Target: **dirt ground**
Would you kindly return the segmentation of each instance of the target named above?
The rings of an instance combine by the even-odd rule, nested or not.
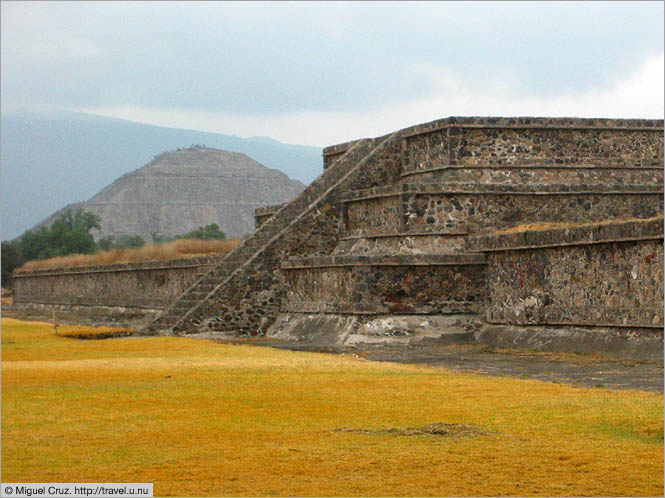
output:
[[[229,344],[245,344],[291,350],[353,355],[366,360],[429,365],[484,375],[519,377],[580,386],[613,389],[635,389],[663,393],[664,379],[663,362],[650,362],[615,359],[598,355],[584,355],[564,353],[545,353],[522,350],[496,350],[480,345],[466,345],[438,346],[434,345],[412,346],[319,347],[303,343],[262,338],[244,338],[222,339],[212,339]]]

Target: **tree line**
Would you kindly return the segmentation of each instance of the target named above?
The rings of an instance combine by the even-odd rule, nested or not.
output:
[[[81,209],[75,212],[69,209],[57,218],[50,226],[28,231],[13,241],[3,241],[1,245],[2,287],[11,287],[12,272],[28,261],[45,259],[72,254],[92,254],[101,250],[107,250],[142,247],[147,242],[138,235],[127,235],[102,237],[96,242],[90,230],[101,228],[101,218]],[[213,223],[177,236],[165,236],[156,232],[151,234],[154,243],[166,242],[181,239],[225,239],[226,235],[217,224]]]

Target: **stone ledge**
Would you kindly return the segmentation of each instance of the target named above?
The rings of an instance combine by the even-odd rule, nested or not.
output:
[[[403,255],[370,255],[319,256],[300,258],[291,258],[281,266],[283,270],[291,270],[311,268],[351,266],[426,266],[483,265],[487,263],[484,255],[477,253],[449,253],[445,254]]]
[[[271,214],[273,214],[277,211],[284,206],[288,204],[288,202],[286,203],[282,203],[280,204],[263,206],[255,209],[255,216],[263,216]]]
[[[547,306],[520,311],[519,315],[512,312],[507,308],[499,305],[487,307],[485,320],[489,323],[513,325],[561,325],[582,326],[648,328],[663,329],[663,310],[655,308],[632,308],[612,307],[596,308],[585,306],[580,307],[570,306],[565,307]]]
[[[551,195],[592,194],[606,195],[615,194],[663,194],[663,185],[641,184],[628,184],[606,185],[599,184],[589,185],[552,184],[545,185],[541,184],[488,184],[466,183],[404,183],[385,187],[377,187],[352,191],[340,196],[339,201],[346,203],[385,197],[393,197],[405,194],[458,194],[499,195],[503,194],[514,195]]]
[[[362,232],[361,234],[342,237],[340,237],[339,241],[365,239],[388,238],[417,237],[423,237],[440,236],[444,237],[449,236],[464,236],[469,234],[465,226],[454,226],[443,230],[428,232],[382,232],[378,231]]]
[[[473,236],[468,239],[468,246],[470,250],[484,252],[515,250],[521,250],[535,248],[593,244],[642,240],[663,239],[664,224],[662,216],[656,218],[628,220],[609,220],[604,222],[592,223],[576,226],[566,226],[538,229],[525,229],[521,231],[512,231],[497,232],[493,234]]]
[[[457,127],[462,128],[500,128],[577,129],[591,129],[663,131],[663,120],[635,119],[580,118],[513,117],[460,117],[452,116],[400,129],[398,133],[405,138],[422,134],[434,132],[444,129]],[[324,146],[323,156],[332,155],[343,152],[352,146],[357,140]]]
[[[384,135],[373,137],[362,138],[358,139],[331,145],[324,147],[322,153],[323,157],[339,154],[347,151],[358,143],[364,140],[372,140],[376,143],[379,143],[386,139],[394,133],[389,133]]]
[[[427,316],[443,314],[455,315],[462,313],[477,314],[479,304],[474,301],[450,300],[444,303],[439,303],[435,306],[421,305],[416,306],[399,303],[369,304],[365,303],[346,303],[342,304],[312,301],[302,301],[293,307],[287,307],[280,309],[280,313],[296,313],[307,314],[311,313],[353,315],[384,315],[393,313],[397,315],[414,315]]]
[[[620,166],[587,164],[576,164],[572,165],[551,163],[553,164],[530,164],[526,165],[514,164],[505,164],[467,165],[451,164],[434,168],[405,170],[400,174],[401,178],[439,171],[455,170],[459,169],[468,170],[481,170],[485,169],[492,170],[510,170],[529,169],[552,170],[561,169],[565,170],[584,169],[591,169],[596,170],[600,169],[609,170],[628,170],[645,171],[650,170],[663,171],[664,167],[659,167],[647,166],[643,167],[639,166]]]
[[[42,297],[33,298],[30,296],[26,296],[14,300],[14,305],[19,307],[23,305],[50,305],[73,306],[81,306],[85,307],[98,306],[121,308],[135,308],[161,310],[165,308],[171,301],[170,299],[128,299],[126,300],[112,299],[105,300],[94,297],[87,297],[83,296],[75,297],[63,297],[55,299],[46,299]]]
[[[475,334],[476,342],[497,348],[526,348],[539,351],[559,351],[583,354],[601,354],[634,360],[663,361],[663,335],[652,329],[604,327],[546,326],[526,325],[528,326],[489,325],[484,327]]]
[[[322,154],[325,158],[325,156],[334,155],[345,152],[353,146],[359,140],[355,140],[351,141],[328,146],[323,148]]]
[[[400,131],[405,138],[438,131],[447,128],[497,128],[562,129],[602,129],[630,131],[634,130],[663,131],[663,120],[633,119],[574,118],[513,117],[449,117],[406,128]]]
[[[52,304],[26,303],[21,303],[13,306],[8,310],[12,317],[31,320],[38,319],[52,320],[52,314],[55,309],[58,324],[81,324],[123,326],[123,327],[138,328],[162,311],[162,308],[144,308],[120,306]]]

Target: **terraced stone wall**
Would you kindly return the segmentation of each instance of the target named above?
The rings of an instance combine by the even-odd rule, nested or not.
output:
[[[654,219],[620,222],[610,222],[545,230],[529,230],[477,237],[470,242],[476,249],[484,251],[488,258],[487,275],[489,302],[485,316],[488,322],[513,325],[572,325],[647,328],[663,329],[663,216]]]
[[[597,221],[609,218],[648,217],[662,213],[662,121],[622,120],[450,118],[402,130],[394,135],[400,164],[383,167],[378,159],[360,169],[366,178],[342,184],[312,211],[289,226],[289,233],[269,244],[240,274],[197,310],[190,323],[197,328],[262,333],[278,311],[301,313],[447,313],[453,310],[418,287],[420,281],[432,288],[453,282],[443,265],[408,265],[403,256],[426,253],[432,255],[464,250],[464,236],[536,221]],[[324,148],[324,179],[335,162],[343,157],[353,142]],[[440,167],[455,172],[447,177],[418,177]],[[379,261],[387,255],[401,256],[402,264],[389,267]],[[391,282],[400,287],[403,301],[396,300]],[[474,284],[479,289],[486,284],[480,270]],[[360,254],[376,258],[370,262],[352,259]],[[314,264],[315,257],[334,258],[324,263]],[[291,258],[299,259],[299,267],[293,267]],[[412,288],[404,284],[414,277]]]
[[[662,123],[654,120],[621,120],[522,118],[451,118],[414,127],[405,137],[405,172],[423,171],[455,165],[473,166],[570,165],[593,167],[643,168],[662,167],[663,136]],[[653,133],[660,128],[661,133]]]
[[[504,228],[535,221],[559,221],[586,222],[625,217],[647,218],[663,213],[662,185],[595,187],[591,189],[577,189],[561,185],[513,189],[501,185],[490,186],[469,184],[452,187],[433,184],[404,184],[397,188],[379,188],[352,194],[347,197],[347,228],[349,236],[357,236],[380,229],[388,233],[422,233],[448,231],[455,228],[477,234],[489,230]]]
[[[286,275],[287,293],[284,311],[311,313],[315,312],[365,314],[389,313],[398,314],[430,314],[479,312],[486,298],[484,269],[485,261],[481,255],[448,255],[425,257],[403,256],[390,257],[382,256],[344,256],[296,259],[290,261],[282,267]]]

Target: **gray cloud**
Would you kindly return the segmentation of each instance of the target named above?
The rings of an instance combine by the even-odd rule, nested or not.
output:
[[[119,105],[200,110],[253,114],[268,114],[312,110],[329,111],[370,110],[430,93],[435,86],[431,72],[461,74],[469,88],[481,90],[495,80],[511,80],[515,89],[527,95],[544,96],[583,91],[604,86],[637,69],[647,56],[663,51],[663,4],[659,2],[633,3],[608,2],[424,3],[373,2],[363,3],[231,3],[2,2],[2,105],[19,105],[77,107],[98,107]]]

